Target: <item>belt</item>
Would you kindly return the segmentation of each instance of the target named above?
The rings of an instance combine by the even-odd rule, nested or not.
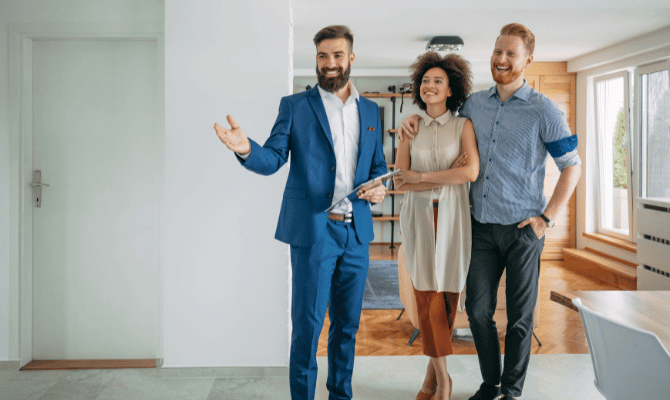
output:
[[[344,214],[330,213],[328,218],[335,221],[347,223],[351,223],[353,220],[353,214],[351,213]]]

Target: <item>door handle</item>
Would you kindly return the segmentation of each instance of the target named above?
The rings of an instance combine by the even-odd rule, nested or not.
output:
[[[34,170],[33,177],[33,181],[30,185],[33,189],[33,196],[35,207],[40,208],[42,199],[42,186],[51,186],[47,184],[42,182],[41,181],[41,170]]]

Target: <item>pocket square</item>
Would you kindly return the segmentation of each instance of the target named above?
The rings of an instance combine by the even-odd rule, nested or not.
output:
[[[375,128],[371,126],[368,128],[368,131],[375,131]]]

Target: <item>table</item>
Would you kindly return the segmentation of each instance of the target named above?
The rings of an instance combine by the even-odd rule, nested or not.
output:
[[[572,299],[581,298],[582,303],[593,310],[621,323],[655,333],[668,351],[670,351],[670,291],[633,291],[614,290],[610,291],[551,291],[551,300],[577,311],[579,310],[572,304]]]

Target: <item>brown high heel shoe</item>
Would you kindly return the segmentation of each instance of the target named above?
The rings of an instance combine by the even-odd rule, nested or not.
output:
[[[420,390],[417,395],[416,398],[416,400],[433,400],[435,394],[429,394],[424,392]]]

